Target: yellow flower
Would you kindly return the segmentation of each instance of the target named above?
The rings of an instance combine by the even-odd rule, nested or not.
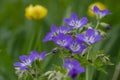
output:
[[[29,6],[25,9],[25,14],[26,18],[31,19],[40,19],[44,18],[47,14],[47,9],[44,7],[40,5],[34,5],[36,6],[31,5]]]
[[[25,10],[25,14],[26,18],[31,19],[33,19],[33,15],[32,17],[33,13],[33,6],[32,5],[28,6]]]
[[[106,9],[106,6],[100,2],[96,2],[92,4],[91,4],[88,9],[88,15],[92,17],[96,16],[95,15],[93,11],[92,10],[94,6],[96,6],[100,9],[102,10]]]

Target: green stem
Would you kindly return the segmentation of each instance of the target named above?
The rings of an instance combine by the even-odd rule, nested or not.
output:
[[[86,71],[86,80],[87,80],[91,79],[89,77],[89,66],[87,64]],[[89,58],[90,53],[89,53],[91,49],[91,47],[88,48],[87,61]]]
[[[120,61],[119,63],[116,67],[115,72],[114,72],[112,80],[118,80],[118,79],[120,72]]]
[[[96,29],[99,27],[100,21],[101,20],[97,20],[97,24],[95,28]]]
[[[41,28],[42,28],[38,23],[40,22],[36,22],[35,26],[36,30],[35,29],[36,33],[36,39],[34,49],[38,49],[41,53],[41,44],[42,46],[41,39],[41,30],[42,32]]]
[[[27,72],[32,78],[34,80],[34,78],[31,72],[32,71],[27,70]],[[25,80],[26,80],[26,79],[25,78]]]
[[[38,75],[38,74],[37,70],[38,72],[37,61],[35,61],[35,79],[33,80],[39,80],[37,79]]]
[[[47,56],[52,54],[52,52],[51,52],[50,52],[45,55]]]
[[[59,50],[61,54],[61,58],[63,61],[64,64],[64,56],[63,49],[61,47],[60,50]]]
[[[33,28],[32,27],[33,31],[31,31],[31,35],[30,33],[31,37],[28,48],[28,52],[32,49],[33,41],[34,43],[35,33],[35,29]]]
[[[86,80],[90,80],[89,74],[90,70],[89,68],[90,68],[87,64],[86,71]],[[95,28],[97,31],[97,27],[98,28],[100,24],[100,20],[98,19],[97,18],[97,23]],[[89,53],[91,49],[91,47],[88,48],[87,61],[89,58],[89,54],[91,53]]]

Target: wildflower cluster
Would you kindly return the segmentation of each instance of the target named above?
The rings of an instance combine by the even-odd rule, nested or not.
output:
[[[96,6],[94,6],[94,7],[92,10],[96,16],[97,22],[96,26],[94,25],[92,25],[96,27],[91,27],[93,26],[89,25],[88,20],[86,17],[84,17],[80,19],[78,17],[75,13],[71,14],[70,18],[64,18],[65,26],[55,27],[57,26],[53,25],[51,26],[51,30],[46,36],[43,40],[43,42],[52,41],[57,45],[57,47],[53,49],[51,53],[59,53],[60,57],[61,58],[63,62],[62,64],[63,64],[60,68],[53,71],[49,71],[47,72],[43,75],[41,75],[42,77],[47,76],[48,76],[48,80],[67,80],[68,77],[73,79],[73,80],[77,78],[78,75],[86,71],[85,68],[90,64],[95,66],[97,58],[98,60],[99,58],[99,57],[97,57],[102,55],[102,59],[101,56],[100,59],[101,60],[104,58],[104,62],[102,61],[100,62],[106,63],[109,62],[109,58],[106,56],[102,54],[100,54],[95,56],[96,58],[90,60],[89,58],[90,53],[89,53],[92,46],[103,38],[102,34],[101,36],[102,30],[99,29],[99,26],[102,26],[108,28],[108,24],[106,23],[101,22],[101,19],[105,16],[109,14],[112,14],[107,10],[101,10]],[[36,61],[39,62],[45,58],[49,53],[43,52],[40,54],[37,53],[39,52],[34,51],[33,50],[29,56],[24,56],[26,55],[20,56],[20,58],[21,62],[17,62],[13,65],[16,67],[17,71],[23,72],[27,71],[31,73],[31,72],[37,74],[35,70],[34,72],[33,64],[35,63],[37,67]],[[83,63],[85,63],[88,65],[83,65]],[[91,60],[91,64],[90,63]],[[63,68],[63,72],[62,70]],[[38,78],[37,76],[36,78]]]
[[[37,67],[39,62],[40,64],[40,61],[44,59],[46,56],[46,52],[42,52],[40,55],[37,51],[32,51],[29,56],[23,55],[19,57],[19,58],[21,62],[15,62],[14,64],[16,71],[16,75],[17,73],[20,79],[23,75],[23,73],[27,72],[26,73],[32,73],[29,75],[34,75],[38,73],[33,73],[35,72],[33,67],[34,63]],[[38,62],[38,63],[37,64],[37,62]],[[32,70],[32,68],[33,68],[33,69]],[[32,72],[31,72],[31,71],[32,71]]]

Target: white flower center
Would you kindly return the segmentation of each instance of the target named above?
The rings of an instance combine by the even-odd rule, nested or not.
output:
[[[57,43],[62,46],[65,46],[66,44],[66,40],[58,40],[58,42]]]
[[[91,42],[89,43],[94,43],[94,36],[90,36],[92,37],[85,37],[85,41],[88,43]]]
[[[80,45],[79,45],[75,42],[71,44],[70,47],[72,51],[78,51],[80,49]]]
[[[76,20],[78,21],[72,20],[70,23],[71,26],[74,26],[78,28],[79,26],[80,28],[81,23],[80,25],[80,21]]]
[[[72,69],[73,67],[74,66],[70,64],[68,65],[69,69]]]
[[[31,64],[31,60],[29,59],[27,59],[24,63],[20,63],[23,65],[21,66],[27,66]]]

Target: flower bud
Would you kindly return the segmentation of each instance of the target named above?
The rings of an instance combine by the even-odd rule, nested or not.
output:
[[[110,29],[110,25],[106,23],[102,22],[99,24],[104,27],[108,30]]]
[[[57,51],[57,49],[53,49],[52,52],[52,53],[56,53]]]

